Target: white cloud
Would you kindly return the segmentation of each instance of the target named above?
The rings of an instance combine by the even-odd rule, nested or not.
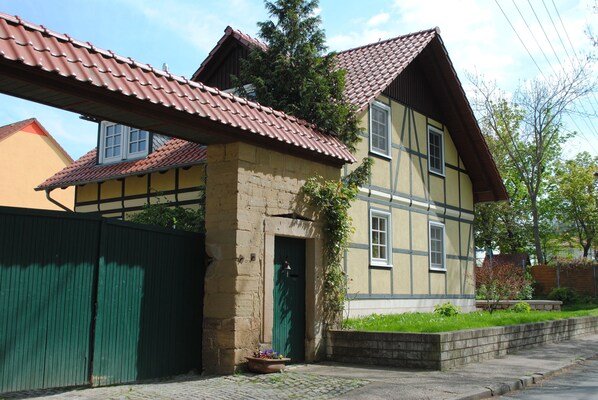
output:
[[[385,12],[386,13],[381,13],[374,16],[370,18],[367,22],[367,26],[373,27],[381,25],[389,21],[390,19],[390,14]]]

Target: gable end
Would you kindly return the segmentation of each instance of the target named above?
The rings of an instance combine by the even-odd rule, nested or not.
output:
[[[409,107],[422,114],[432,118],[438,121],[444,121],[443,114],[439,105],[437,97],[434,88],[424,74],[422,69],[421,62],[418,58],[407,67],[383,92],[383,94]]]

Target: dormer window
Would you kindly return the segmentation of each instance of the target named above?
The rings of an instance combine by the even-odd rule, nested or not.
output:
[[[106,121],[103,121],[100,126],[99,161],[100,164],[110,163],[142,158],[148,155],[150,135],[148,131],[130,127]]]

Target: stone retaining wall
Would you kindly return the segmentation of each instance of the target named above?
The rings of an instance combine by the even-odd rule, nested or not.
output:
[[[457,366],[498,357],[517,350],[542,344],[567,340],[578,336],[598,333],[598,317],[584,317],[578,318],[510,326],[436,333],[367,332],[360,331],[330,330],[327,340],[327,358],[332,361],[347,363],[438,370],[444,370]]]
[[[561,309],[562,301],[544,300],[501,300],[496,308],[500,310],[503,309],[507,309],[511,308],[516,304],[523,301],[530,305],[531,310],[538,311],[560,311]],[[488,305],[486,300],[476,300],[476,307],[482,309],[486,309]]]

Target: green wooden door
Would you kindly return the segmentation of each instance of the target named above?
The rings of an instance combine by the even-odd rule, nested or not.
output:
[[[274,281],[274,303],[273,348],[291,358],[293,362],[304,361],[305,346],[305,240],[301,239],[282,237],[275,237]]]

